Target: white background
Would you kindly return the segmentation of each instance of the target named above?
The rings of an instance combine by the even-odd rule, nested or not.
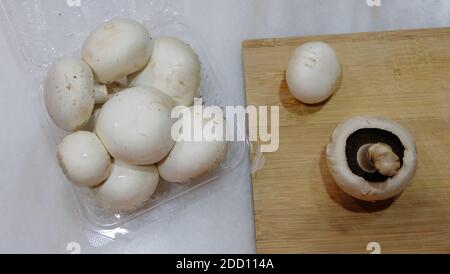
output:
[[[82,252],[126,252],[203,253],[207,252],[242,253],[251,253],[255,251],[255,239],[249,166],[243,165],[239,170],[220,180],[173,202],[128,227],[133,231],[112,242],[101,242],[93,240],[81,227],[77,211],[73,208],[74,197],[70,190],[60,182],[61,175],[54,156],[55,150],[45,127],[41,125],[33,108],[33,102],[21,96],[27,87],[13,58],[4,33],[0,33],[0,151],[0,252],[47,252],[65,253],[68,242],[80,242]],[[245,103],[242,66],[241,42],[246,39],[384,30],[450,26],[450,0],[381,0],[381,7],[370,7],[363,0],[178,0],[169,2],[184,16],[184,21],[199,33],[211,57],[211,62],[221,73],[229,88],[229,95],[235,105]],[[91,243],[105,245],[95,248]]]

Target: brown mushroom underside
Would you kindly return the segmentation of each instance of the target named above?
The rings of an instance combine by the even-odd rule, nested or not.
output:
[[[364,128],[356,131],[347,138],[345,151],[348,165],[350,169],[354,174],[363,178],[367,181],[375,183],[379,182],[383,182],[392,177],[385,176],[377,171],[369,172],[365,171],[358,163],[358,152],[361,147],[368,144],[383,143],[391,147],[393,151],[400,159],[400,169],[403,165],[403,160],[405,148],[400,139],[394,133],[378,128]]]

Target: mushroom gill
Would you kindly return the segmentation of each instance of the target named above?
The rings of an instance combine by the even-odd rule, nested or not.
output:
[[[377,128],[364,128],[356,131],[347,138],[345,152],[348,166],[353,173],[363,178],[369,182],[384,182],[395,175],[397,171],[403,166],[403,160],[405,148],[398,136],[389,131]]]

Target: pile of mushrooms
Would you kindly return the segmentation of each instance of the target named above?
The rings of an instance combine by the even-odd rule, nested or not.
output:
[[[386,119],[374,117],[353,117],[344,122],[336,128],[327,147],[327,158],[328,166],[332,176],[339,187],[345,192],[355,198],[366,201],[374,202],[389,199],[396,196],[402,192],[411,180],[417,167],[416,150],[414,140],[409,131],[397,123]],[[293,96],[305,104],[315,104],[323,102],[330,98],[336,89],[342,76],[342,67],[336,52],[331,46],[323,42],[308,42],[296,48],[289,62],[286,72],[286,78],[289,89]]]
[[[177,38],[169,37],[161,37],[155,40],[141,23],[127,19],[114,19],[101,25],[89,35],[82,49],[82,58],[64,57],[56,60],[49,70],[44,86],[44,100],[47,111],[56,126],[69,133],[58,147],[57,158],[61,168],[67,179],[76,186],[90,188],[93,195],[101,206],[116,211],[131,211],[153,197],[162,176],[168,182],[185,183],[198,178],[216,169],[225,158],[227,147],[227,142],[211,141],[190,142],[186,141],[175,142],[170,133],[175,122],[171,114],[173,109],[178,106],[192,106],[199,93],[201,74],[201,65],[198,56],[190,46]]]

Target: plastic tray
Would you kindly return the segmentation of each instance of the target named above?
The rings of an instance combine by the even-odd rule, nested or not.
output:
[[[30,81],[30,92],[23,96],[31,96],[36,103],[38,114],[49,131],[55,142],[55,155],[56,148],[66,133],[56,128],[45,110],[42,97],[42,83],[45,78],[49,65],[57,58],[66,55],[78,55],[81,47],[91,30],[106,20],[118,17],[130,18],[143,22],[154,37],[169,35],[182,39],[191,45],[197,51],[202,63],[202,72],[201,95],[205,105],[212,105],[225,106],[226,100],[226,94],[209,62],[200,40],[188,26],[182,23],[181,16],[163,0],[92,0],[88,1],[60,0],[4,0],[0,4],[4,15],[2,19],[19,62]],[[89,190],[72,187],[79,202],[80,208],[87,220],[100,229],[115,229],[135,218],[175,198],[185,194],[230,172],[234,169],[243,161],[248,150],[248,142],[244,140],[230,143],[226,159],[216,171],[198,180],[185,184],[177,184],[161,182],[156,192],[151,200],[132,212],[120,213],[102,209],[92,197]],[[61,173],[61,182],[70,187],[72,186]],[[236,128],[240,136],[245,136],[245,128]]]

